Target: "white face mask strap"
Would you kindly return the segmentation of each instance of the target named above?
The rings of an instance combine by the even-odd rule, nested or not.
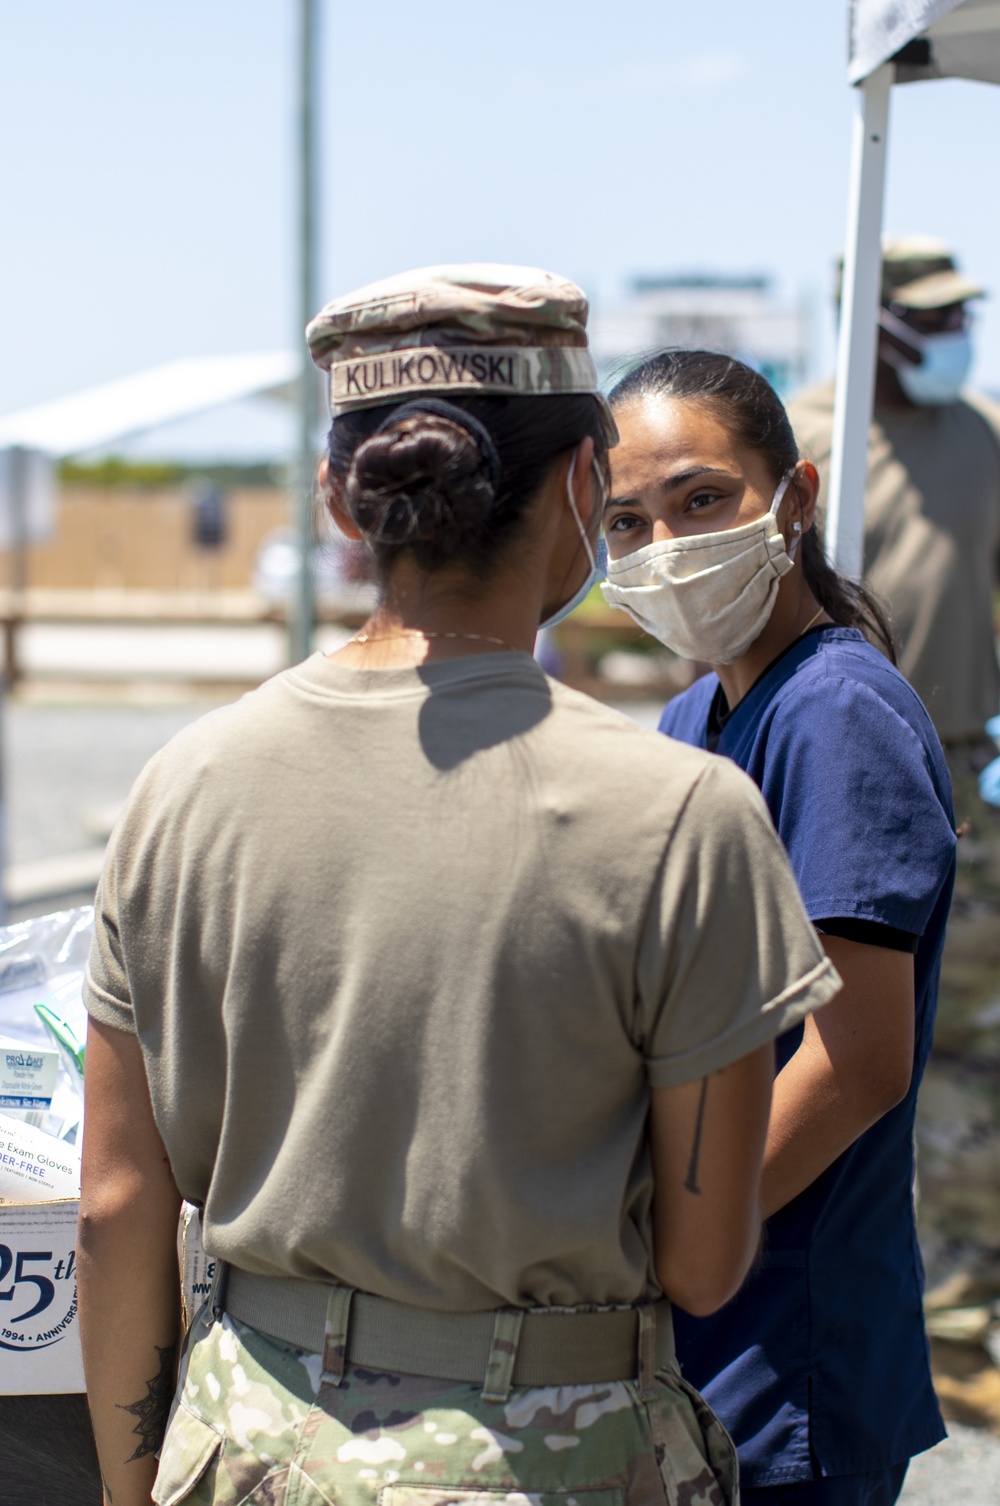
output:
[[[881,328],[896,338],[922,358],[926,347],[924,336],[882,306],[879,310],[878,321]],[[895,367],[901,364],[921,364],[911,362],[899,352],[889,347],[879,350],[879,356]]]
[[[776,515],[787,490],[795,474],[795,467],[791,467],[783,476],[777,488],[769,511],[772,515]],[[802,525],[798,520],[791,525],[795,536],[788,548],[787,552],[790,559],[794,559],[801,539]]]
[[[769,512],[775,516],[795,473],[795,468],[793,467],[787,470],[778,485]]]
[[[575,470],[576,452],[574,450],[567,476],[567,493],[569,504],[585,548],[592,571],[597,568],[597,560],[592,546],[579,514],[573,492],[573,482]]]

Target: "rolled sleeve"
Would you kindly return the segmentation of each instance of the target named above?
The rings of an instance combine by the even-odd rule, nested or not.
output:
[[[94,933],[83,982],[83,1001],[90,1016],[102,1024],[134,1034],[136,1029],[128,978],[119,934],[117,883],[117,841],[114,835],[109,847],[95,901]]]
[[[673,1086],[719,1070],[768,1042],[827,1002],[840,990],[840,980],[806,915],[789,863],[756,786],[727,760],[712,760],[699,778],[673,834],[649,908],[639,954],[636,986],[638,1039],[651,1086]]]

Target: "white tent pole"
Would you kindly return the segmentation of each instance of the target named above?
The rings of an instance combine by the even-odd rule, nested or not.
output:
[[[838,571],[859,578],[863,568],[864,498],[867,473],[868,434],[873,402],[881,266],[880,239],[882,224],[890,88],[896,68],[891,63],[880,66],[856,88],[848,212],[841,300],[829,494],[826,527],[826,545]]]

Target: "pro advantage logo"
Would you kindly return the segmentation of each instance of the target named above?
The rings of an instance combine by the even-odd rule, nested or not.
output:
[[[56,1257],[51,1251],[18,1250],[16,1254],[6,1245],[0,1243],[0,1348],[22,1352],[47,1348],[59,1342],[73,1326],[77,1311],[74,1250]]]

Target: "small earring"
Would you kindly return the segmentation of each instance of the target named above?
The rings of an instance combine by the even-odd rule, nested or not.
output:
[[[798,534],[802,532],[802,526],[800,522],[797,521],[793,523],[793,531]]]

